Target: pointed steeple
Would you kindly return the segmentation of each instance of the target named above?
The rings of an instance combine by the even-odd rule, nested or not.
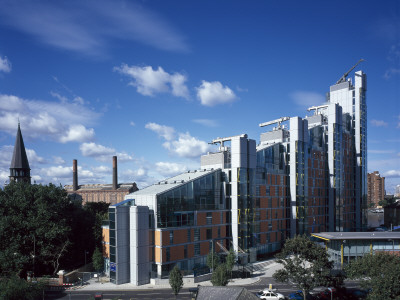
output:
[[[25,148],[20,128],[20,124],[18,122],[18,129],[14,148],[13,155],[10,168],[10,180],[17,181],[17,182],[21,181],[30,182],[31,179],[30,174],[30,168]]]

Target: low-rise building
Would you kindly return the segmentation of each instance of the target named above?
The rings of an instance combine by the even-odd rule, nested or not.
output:
[[[324,232],[311,234],[312,237],[316,238],[319,242],[324,243],[332,261],[334,262],[334,268],[341,269],[353,260],[366,254],[372,254],[378,252],[394,253],[400,256],[400,232],[381,232],[375,231],[373,232]]]

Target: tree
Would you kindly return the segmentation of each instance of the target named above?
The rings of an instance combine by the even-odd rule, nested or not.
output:
[[[98,272],[103,271],[104,267],[104,261],[103,256],[99,249],[99,248],[96,247],[93,253],[92,258],[93,265],[94,269]]]
[[[183,279],[182,275],[178,266],[176,265],[170,273],[169,278],[169,283],[176,297],[183,285]]]
[[[400,258],[399,256],[387,253],[378,253],[374,254],[368,254],[350,263],[345,269],[346,274],[348,278],[360,280],[362,288],[371,289],[367,299],[400,299]]]
[[[230,250],[226,258],[226,266],[228,271],[229,271],[231,275],[230,277],[232,277],[232,272],[235,262],[236,256],[234,251],[232,250],[234,249],[230,249]]]
[[[281,252],[277,256],[277,262],[283,265],[283,268],[277,271],[273,274],[273,278],[282,282],[288,282],[289,280],[295,284],[303,293],[305,299],[310,290],[318,286],[322,286],[327,285],[333,281],[333,277],[331,275],[331,271],[333,264],[328,258],[328,254],[325,249],[313,242],[305,235],[302,236],[298,235],[291,239],[287,239]]]
[[[40,283],[33,284],[26,281],[26,280],[22,279],[14,275],[9,278],[5,277],[0,280],[0,299],[14,300],[27,299],[27,300],[42,299],[44,286]]]
[[[228,270],[226,264],[221,264],[219,265],[218,265],[212,274],[211,283],[215,286],[226,286],[228,283]]]
[[[0,273],[24,275],[29,270],[35,271],[36,275],[54,273],[58,271],[60,260],[66,253],[69,244],[71,213],[74,209],[74,205],[70,202],[64,189],[51,184],[47,186],[39,185],[32,185],[21,182],[12,182],[0,191]]]
[[[207,267],[208,267],[213,270],[219,265],[220,261],[218,254],[213,251],[211,252],[209,252],[208,256],[207,254],[206,263]]]

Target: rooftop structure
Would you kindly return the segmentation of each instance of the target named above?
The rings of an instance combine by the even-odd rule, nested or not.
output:
[[[10,167],[10,181],[14,181],[19,182],[21,181],[30,183],[31,179],[30,172],[30,168],[26,152],[20,127],[20,123],[18,123],[18,128],[14,148],[13,155]]]
[[[78,169],[77,160],[73,160],[73,185],[65,185],[64,187],[70,197],[74,199],[82,201],[82,203],[93,202],[104,202],[114,204],[124,200],[125,195],[133,192],[138,190],[136,183],[118,183],[117,174],[117,157],[113,156],[113,184],[94,184],[78,185]]]

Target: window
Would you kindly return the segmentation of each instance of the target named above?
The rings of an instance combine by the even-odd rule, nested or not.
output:
[[[166,248],[166,261],[170,261],[170,248],[168,248],[170,247]]]
[[[218,238],[222,237],[221,236],[221,231],[219,226],[218,228]]]
[[[212,239],[212,229],[211,228],[207,228],[206,233],[206,238],[207,240]]]
[[[170,240],[170,244],[173,244],[174,233],[172,229],[169,234]]]
[[[212,212],[207,212],[206,220],[206,224],[208,225],[212,225]]]
[[[188,252],[187,247],[189,246],[185,245],[184,248],[184,258],[187,258],[187,254]]]
[[[198,243],[194,244],[194,255],[200,255],[200,245],[201,244]]]
[[[187,241],[190,242],[191,242],[191,229],[188,229],[187,232]]]

